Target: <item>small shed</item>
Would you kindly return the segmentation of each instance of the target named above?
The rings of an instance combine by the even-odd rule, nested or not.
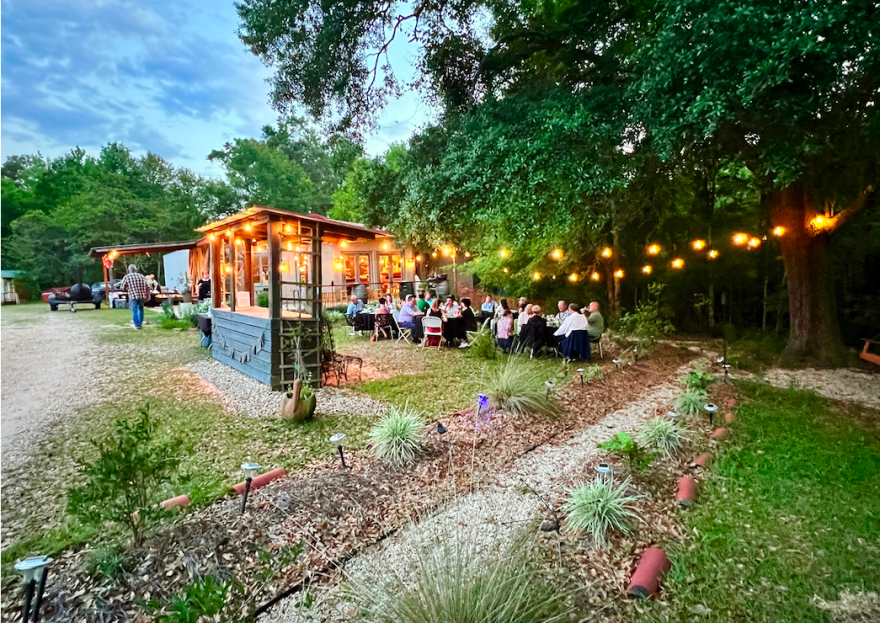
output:
[[[214,358],[276,389],[286,388],[299,378],[318,386],[321,376],[322,245],[376,239],[377,233],[362,226],[332,220],[317,215],[299,214],[262,206],[254,206],[227,218],[208,224],[196,230],[206,234],[210,257],[209,265],[212,284],[212,352]],[[258,305],[256,284],[267,283],[268,307]]]
[[[11,270],[2,270],[0,273],[0,277],[2,277],[2,304],[19,304],[20,302],[19,295],[15,292],[14,280],[21,275],[21,271]]]

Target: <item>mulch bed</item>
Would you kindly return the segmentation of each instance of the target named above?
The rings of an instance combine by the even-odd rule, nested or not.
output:
[[[122,554],[130,562],[125,575],[114,582],[87,570],[91,552],[86,548],[65,553],[52,567],[43,614],[43,621],[116,621],[149,620],[141,604],[153,599],[162,604],[197,578],[207,575],[238,578],[263,604],[285,588],[320,574],[357,549],[375,543],[381,536],[430,511],[458,492],[469,490],[472,459],[479,474],[496,474],[524,454],[552,441],[565,439],[628,403],[644,390],[668,381],[675,370],[696,355],[689,351],[665,345],[633,365],[613,374],[613,364],[604,363],[605,376],[582,386],[578,379],[556,390],[566,414],[558,419],[526,418],[515,419],[502,414],[482,414],[478,423],[472,409],[441,420],[448,431],[444,436],[433,433],[425,456],[414,466],[400,471],[372,458],[367,449],[346,450],[347,469],[342,470],[338,457],[316,462],[251,494],[246,514],[240,514],[240,498],[226,498],[202,510],[190,512],[157,530],[140,548],[127,548]],[[634,538],[609,550],[614,553],[588,552],[574,541],[565,544],[562,555],[566,561],[590,562],[586,579],[618,588],[607,592],[616,595],[628,569],[620,566],[646,543],[679,536],[670,515],[675,477],[665,475],[639,484],[651,491],[649,524]],[[303,553],[281,570],[272,567],[285,562],[280,552],[302,543]],[[3,621],[17,617],[17,608],[3,611]],[[14,604],[20,603],[20,585],[15,586]],[[262,575],[272,575],[274,579],[265,586]],[[448,441],[454,441],[456,451],[450,455]],[[273,553],[266,559],[260,552]]]

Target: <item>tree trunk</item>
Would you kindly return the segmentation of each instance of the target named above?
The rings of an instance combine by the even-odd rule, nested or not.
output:
[[[800,182],[781,190],[771,192],[769,198],[773,225],[784,227],[786,231],[779,241],[788,281],[790,331],[788,343],[783,353],[783,360],[793,363],[810,359],[821,365],[844,366],[849,358],[841,334],[832,282],[829,277],[827,251],[831,236],[830,230],[811,231],[809,219],[817,213]]]

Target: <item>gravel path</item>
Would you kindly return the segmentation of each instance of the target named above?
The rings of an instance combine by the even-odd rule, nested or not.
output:
[[[478,552],[493,552],[526,530],[531,520],[535,520],[546,512],[542,504],[533,494],[523,494],[521,479],[549,498],[559,495],[573,480],[592,478],[592,467],[600,454],[595,445],[619,431],[634,432],[642,422],[668,406],[682,388],[676,379],[645,392],[627,406],[608,415],[599,423],[577,433],[573,437],[540,448],[522,457],[508,470],[498,475],[476,493],[462,496],[438,513],[410,526],[393,537],[357,557],[347,565],[346,572],[357,584],[387,581],[392,577],[408,577],[407,568],[419,544],[467,530],[470,537],[469,544]],[[339,586],[310,591],[315,601],[309,609],[298,608],[296,604],[302,601],[302,594],[291,595],[270,612],[260,618],[260,623],[296,623],[353,620],[354,607],[344,599]],[[683,375],[690,366],[683,366],[675,376]]]
[[[798,370],[771,369],[766,372],[766,381],[775,387],[786,388],[794,382],[796,387],[812,390],[824,397],[836,400],[856,402],[871,408],[880,409],[880,375],[845,369],[821,369],[807,368]]]

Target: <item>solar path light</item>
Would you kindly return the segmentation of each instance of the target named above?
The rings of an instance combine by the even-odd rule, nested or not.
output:
[[[15,564],[14,568],[22,574],[25,585],[25,600],[22,618],[24,623],[31,621],[35,623],[39,622],[39,612],[42,601],[48,571],[46,567],[54,560],[47,556],[35,556],[27,558]],[[31,607],[36,593],[36,599],[31,612]]]
[[[708,413],[710,425],[714,425],[713,424],[714,413],[718,411],[718,406],[713,403],[709,403],[704,406],[704,410]]]
[[[336,433],[330,437],[330,442],[336,444],[342,467],[345,468],[347,467],[345,463],[342,442],[345,437],[345,433]]]
[[[242,515],[245,512],[248,496],[252,481],[257,474],[260,468],[260,464],[253,462],[242,463],[241,468],[245,476],[245,486],[241,510]]]

